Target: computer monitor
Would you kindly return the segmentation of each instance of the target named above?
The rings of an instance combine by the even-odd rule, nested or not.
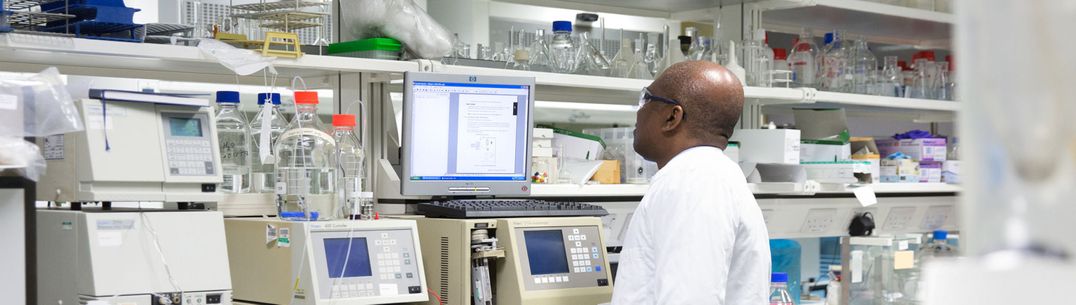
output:
[[[530,191],[530,171],[532,116],[535,79],[527,77],[478,76],[406,72],[404,84],[403,131],[403,172],[401,176],[401,191],[403,195],[452,196],[497,195],[528,195]]]

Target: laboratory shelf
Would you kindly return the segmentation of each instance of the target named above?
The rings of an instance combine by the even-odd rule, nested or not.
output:
[[[532,184],[531,197],[642,197],[648,189],[650,185],[640,184],[607,184],[585,185],[563,184]],[[857,185],[835,184],[774,183],[752,183],[748,185],[753,194],[762,195],[812,196],[818,194],[852,194],[854,189],[861,186]],[[878,183],[864,186],[871,187],[876,194],[916,194],[959,193],[961,189],[959,185],[940,183]]]
[[[926,48],[950,48],[951,29],[954,19],[953,14],[928,10],[860,0],[768,0],[755,3],[763,12],[762,27],[772,31],[791,33],[798,33],[801,28],[810,28],[817,31],[816,36],[833,29],[839,29],[853,35],[861,35],[871,42],[919,46]]]
[[[853,106],[862,106],[878,108],[888,108],[912,110],[956,112],[961,107],[958,102],[942,100],[922,99],[904,98],[857,94],[822,91],[817,91],[814,96],[814,101],[819,102],[830,103]]]

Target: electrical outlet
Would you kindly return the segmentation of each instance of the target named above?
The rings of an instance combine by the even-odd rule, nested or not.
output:
[[[933,230],[942,228],[947,224],[953,210],[953,206],[931,206],[928,210],[925,215],[922,223],[921,228],[927,230]]]
[[[838,209],[810,209],[807,214],[805,222],[801,230],[804,233],[819,233],[828,231],[835,222]]]
[[[890,210],[884,224],[883,230],[887,232],[900,232],[909,229],[916,210],[916,207],[898,207],[890,209]]]

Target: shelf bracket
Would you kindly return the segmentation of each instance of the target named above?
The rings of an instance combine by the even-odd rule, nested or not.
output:
[[[418,63],[418,71],[423,72],[434,72],[440,70],[437,63],[431,60],[427,59],[418,59],[414,61]]]

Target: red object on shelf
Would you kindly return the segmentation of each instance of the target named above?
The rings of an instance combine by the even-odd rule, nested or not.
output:
[[[954,62],[952,58],[952,55],[947,55],[945,58],[945,59],[948,64],[949,71],[955,71],[954,69],[955,67]]]
[[[782,48],[775,48],[773,49],[775,57],[775,60],[786,60],[787,58],[787,53],[786,49]]]
[[[295,104],[317,104],[319,103],[317,91],[294,91]]]
[[[332,117],[332,126],[351,127],[356,126],[356,119],[355,115],[351,114],[334,114]]]
[[[380,219],[379,212],[375,212],[374,219],[374,220],[378,220]]]
[[[932,51],[927,50],[929,51],[920,51],[916,53],[912,56],[912,60],[913,62],[918,59],[923,58],[921,59],[926,59],[930,61],[936,61],[935,53]]]
[[[898,65],[901,69],[902,70],[911,70],[906,61],[900,60],[899,62],[898,60]]]

